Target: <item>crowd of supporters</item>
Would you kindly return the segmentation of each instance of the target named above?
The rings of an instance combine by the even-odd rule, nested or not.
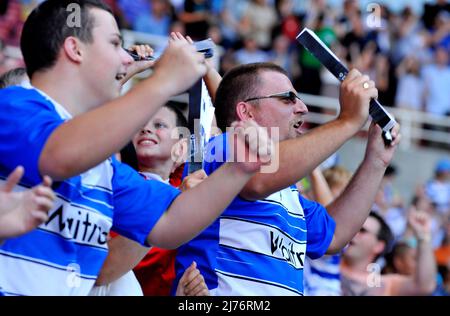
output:
[[[341,6],[330,6],[327,1],[269,0],[105,0],[113,10],[117,22],[120,28],[166,37],[173,31],[188,35],[194,40],[210,38],[224,49],[220,62],[219,71],[222,75],[237,65],[259,62],[274,62],[286,70],[297,91],[317,95],[337,96],[337,84],[315,59],[298,45],[295,38],[303,27],[311,28],[349,67],[358,69],[375,81],[381,103],[442,116],[450,116],[450,4],[445,0],[425,4],[420,14],[406,6],[398,12],[378,4],[370,10],[359,5],[357,0],[343,0]],[[393,185],[393,179],[396,175],[395,167],[388,168],[376,198],[373,210],[383,217],[392,232],[394,241],[382,262],[387,272],[401,273],[398,262],[406,258],[409,249],[416,249],[419,240],[411,232],[411,226],[408,217],[412,212],[422,211],[431,219],[431,244],[434,251],[439,274],[434,295],[450,295],[450,159],[444,158],[437,163],[428,182],[417,187],[412,201],[405,201]],[[18,47],[23,24],[30,11],[42,1],[36,0],[10,0],[0,3],[0,74],[23,65],[22,61],[8,53],[6,47]]]

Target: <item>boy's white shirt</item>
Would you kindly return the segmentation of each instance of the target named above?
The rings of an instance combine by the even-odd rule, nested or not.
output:
[[[155,180],[169,184],[169,179],[164,180],[160,175],[154,173],[146,172],[138,172],[146,178],[144,179],[151,180]]]
[[[143,292],[141,287],[133,271],[131,270],[124,275],[118,279],[106,285],[98,286],[94,286],[89,293],[89,296],[143,296]]]

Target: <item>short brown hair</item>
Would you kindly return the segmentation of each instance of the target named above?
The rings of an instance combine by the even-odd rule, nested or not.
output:
[[[288,76],[287,72],[279,66],[273,63],[253,63],[237,66],[226,73],[221,82],[216,93],[215,104],[215,109],[218,127],[223,131],[237,118],[236,113],[236,104],[251,97],[255,97],[258,91],[258,86],[261,84],[259,75],[265,71],[272,71],[281,73]]]
[[[100,0],[48,0],[43,2],[31,12],[26,21],[23,28],[21,38],[21,48],[28,75],[31,79],[33,74],[38,71],[49,69],[56,63],[59,52],[66,38],[70,36],[76,37],[85,43],[93,43],[93,37],[92,31],[95,25],[95,20],[89,9],[96,8],[112,13],[111,9],[104,3]],[[78,5],[80,8],[80,27],[73,27],[67,24],[68,19],[71,14],[70,10],[68,11],[69,5]]]

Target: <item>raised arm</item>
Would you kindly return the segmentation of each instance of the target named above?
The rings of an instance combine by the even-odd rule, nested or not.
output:
[[[155,65],[153,75],[138,85],[127,94],[95,109],[75,117],[58,127],[48,139],[41,153],[39,160],[39,169],[42,174],[48,174],[55,180],[62,180],[84,172],[97,165],[122,148],[131,138],[171,96],[184,92],[196,81],[206,73],[206,67],[203,54],[195,52],[195,48],[185,42],[170,42],[168,47],[162,56]]]
[[[279,143],[278,150],[274,157],[279,157],[279,167],[277,171],[273,173],[259,173],[252,178],[241,193],[241,196],[250,200],[255,200],[264,198],[271,194],[294,184],[309,173],[330,155],[339,149],[341,145],[356,133],[364,125],[368,118],[369,104],[370,98],[377,98],[377,91],[374,86],[374,82],[370,81],[368,77],[354,69],[349,72],[340,89],[340,97],[341,111],[337,119],[314,129],[306,134],[294,139],[285,140]],[[369,83],[369,88],[364,90],[363,86],[364,81]]]
[[[206,63],[207,63],[208,69],[206,75],[204,76],[204,80],[210,96],[213,103],[214,103],[216,94],[216,92],[222,79],[221,75],[219,74],[212,64],[210,60],[207,60]]]
[[[363,161],[343,193],[328,206],[327,210],[334,219],[336,223],[336,228],[332,242],[327,253],[335,253],[341,250],[353,237],[359,230],[368,216],[374,201],[377,192],[386,169],[393,157],[396,147],[400,140],[399,129],[398,124],[394,127],[392,133],[395,139],[390,146],[385,146],[381,136],[382,131],[380,127],[372,122],[369,129],[369,133],[365,156]]]
[[[435,258],[431,242],[431,221],[429,216],[423,211],[411,211],[408,217],[408,222],[418,240],[417,247],[415,275],[402,278],[393,279],[391,286],[392,290],[392,295],[430,295],[436,287],[436,281],[437,271]]]
[[[334,199],[333,194],[320,168],[321,167],[316,167],[312,172],[310,176],[311,183],[311,187],[314,195],[314,200],[322,205],[326,206],[330,204]]]
[[[142,246],[136,242],[119,235],[108,241],[108,255],[101,269],[98,277],[96,281],[96,285],[99,286],[108,284],[118,279],[134,268],[144,257],[150,249]]]
[[[119,235],[110,240],[108,243],[108,255],[103,265],[99,275],[96,281],[96,285],[106,285],[118,279],[132,269],[143,259],[150,249],[149,247],[144,247],[138,243]],[[198,170],[184,179],[180,187],[183,192],[194,187],[208,177],[203,170]]]
[[[220,75],[214,67],[211,59],[206,59],[207,71],[203,78],[207,87],[210,96],[213,103],[215,100],[216,92],[222,79]],[[177,32],[172,32],[170,35],[171,39],[175,41],[186,41],[193,46],[194,42],[189,36],[184,37],[181,33]]]
[[[175,248],[193,238],[202,230],[212,223],[223,211],[240,191],[254,173],[258,172],[263,162],[269,163],[273,153],[272,148],[273,146],[265,130],[252,121],[233,123],[234,127],[248,127],[255,128],[255,133],[246,134],[239,128],[236,133],[228,134],[230,138],[229,143],[234,155],[234,161],[238,161],[237,157],[248,157],[247,162],[227,162],[200,184],[193,188],[179,195],[172,203],[167,212],[164,213],[148,236],[148,243],[163,248]],[[213,194],[219,192],[221,194]]]

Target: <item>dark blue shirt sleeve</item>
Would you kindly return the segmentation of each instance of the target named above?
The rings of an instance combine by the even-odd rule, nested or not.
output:
[[[310,201],[299,195],[300,202],[303,208],[306,219],[307,229],[307,256],[312,259],[316,259],[324,255],[330,245],[334,235],[336,225],[334,219],[329,215],[324,207],[318,203],[313,201]]]
[[[145,246],[150,246],[147,242],[147,236],[163,214],[170,206],[173,200],[182,192],[165,183],[154,180],[146,180],[129,166],[119,162],[113,158],[114,175],[113,177],[114,205],[113,226],[112,230]]]

